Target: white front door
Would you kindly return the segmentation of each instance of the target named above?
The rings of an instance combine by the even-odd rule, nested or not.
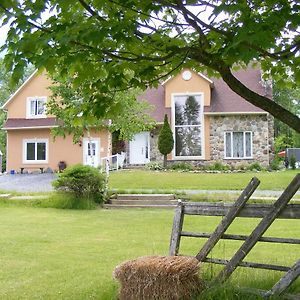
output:
[[[89,165],[94,167],[98,167],[100,164],[100,151],[99,153],[100,145],[100,140],[98,139],[84,139],[83,142],[83,164],[85,165]]]
[[[150,145],[149,132],[143,132],[136,134],[130,142],[130,164],[145,164],[150,162]]]

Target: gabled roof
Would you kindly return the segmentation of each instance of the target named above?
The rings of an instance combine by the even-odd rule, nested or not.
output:
[[[236,115],[240,114],[244,115],[251,114],[267,114],[267,112],[253,105],[231,90],[225,82],[220,78],[213,78],[213,80],[209,80],[214,83],[214,87],[211,91],[211,106],[204,106],[204,113],[208,115]],[[147,101],[155,107],[151,115],[159,123],[163,122],[164,114],[166,113],[170,116],[171,108],[165,108],[165,87],[163,84],[155,88],[147,89],[139,98]],[[234,76],[249,88],[259,94],[271,98],[270,91],[266,90],[261,81],[261,71],[258,69],[249,68],[234,72]]]
[[[198,72],[196,72],[192,70],[190,70],[200,77],[209,83],[211,87],[213,86],[214,82],[203,74]],[[178,73],[176,76],[171,76],[168,78],[163,82],[160,84],[163,86],[167,83],[172,79],[176,77],[177,75],[178,77]]]
[[[15,98],[15,96],[19,94],[19,93],[27,84],[38,72],[38,70],[35,70],[24,82],[10,97],[2,106],[1,109],[5,109],[8,104]]]

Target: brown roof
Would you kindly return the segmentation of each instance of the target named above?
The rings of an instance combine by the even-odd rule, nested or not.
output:
[[[151,112],[151,116],[158,122],[163,122],[164,118],[165,113],[166,114],[170,117],[171,109],[169,108],[165,108],[165,90],[164,86],[161,85],[156,88],[150,88],[146,90],[143,94],[138,97],[139,100],[144,100],[148,102],[152,105],[153,105],[153,111]]]
[[[264,112],[263,110],[253,105],[231,90],[227,85],[222,79],[213,79],[214,83],[214,88],[212,89],[211,100],[211,106],[205,109],[206,112],[223,112],[227,113],[246,112]],[[241,70],[233,74],[242,82],[242,83],[252,90],[263,96],[271,96],[267,95],[266,91],[261,82],[261,73],[259,69],[248,69],[246,70]]]
[[[205,112],[210,113],[261,113],[265,111],[251,104],[230,89],[222,79],[218,78],[211,78],[215,87],[212,88],[211,101],[211,106],[203,108]],[[164,108],[165,98],[165,93],[164,86],[161,85],[156,88],[152,88],[145,91],[139,98],[139,100],[143,99],[148,101],[151,104],[155,106],[152,116],[157,122],[163,122],[164,114],[167,113],[170,117],[170,108]],[[259,69],[255,69],[249,68],[250,69],[237,71],[234,74],[239,80],[252,90],[263,96],[271,97],[269,90],[267,93],[261,82],[261,73]]]
[[[39,128],[48,128],[53,127],[58,125],[56,118],[42,118],[34,119],[16,118],[11,118],[7,120],[3,126],[3,129],[9,130],[10,129]]]

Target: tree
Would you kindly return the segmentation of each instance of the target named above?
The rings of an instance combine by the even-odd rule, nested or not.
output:
[[[244,67],[251,63],[259,63],[266,76],[270,75],[282,83],[291,75],[295,84],[300,83],[300,34],[299,30],[300,18],[300,4],[297,0],[267,1],[250,0],[246,1],[232,0],[157,0],[153,1],[143,0],[74,0],[42,0],[30,1],[8,0],[1,2],[0,8],[3,24],[10,23],[10,29],[4,48],[6,52],[5,61],[8,69],[13,70],[13,80],[17,80],[21,75],[25,66],[30,62],[38,68],[44,67],[50,73],[74,78],[73,87],[80,86],[90,98],[88,110],[98,117],[105,115],[115,92],[133,87],[138,87],[144,89],[150,85],[157,85],[160,80],[178,72],[183,67],[191,67],[198,71],[204,71],[211,75],[220,75],[230,88],[251,103],[268,112],[300,133],[300,117],[265,96],[256,93],[237,79],[232,72],[237,68]]]
[[[141,91],[137,89],[131,89],[124,92],[116,92],[114,96],[111,100],[110,106],[106,108],[105,115],[106,119],[100,118],[94,115],[92,109],[93,107],[90,102],[90,98],[80,86],[73,88],[73,78],[68,78],[64,79],[57,75],[52,77],[53,85],[51,88],[52,95],[47,105],[49,113],[54,115],[61,121],[60,126],[53,129],[54,136],[61,135],[72,134],[75,143],[79,141],[83,134],[91,129],[101,129],[106,128],[112,132],[118,131],[118,138],[127,140],[132,138],[135,134],[144,131],[149,130],[155,126],[155,120],[149,114],[153,108],[147,102],[136,100]],[[111,121],[109,125],[107,119]]]
[[[275,81],[273,84],[273,97],[274,101],[287,108],[288,110],[297,115],[300,115],[300,87],[290,88],[289,86],[285,87],[279,86]],[[277,147],[279,151],[283,150],[287,147],[300,147],[300,134],[285,124],[278,120],[275,120],[275,135]]]
[[[0,58],[0,106],[1,106],[8,100],[10,96],[15,90],[17,88],[24,82],[33,71],[33,66],[29,65],[25,70],[23,75],[20,79],[16,84],[15,86],[11,86],[10,83],[12,77],[12,73],[11,72],[7,72],[4,63],[3,58]],[[0,149],[3,155],[3,158],[2,169],[5,170],[6,156],[6,132],[2,130],[0,130]],[[1,128],[4,123],[6,118],[6,114],[1,109],[0,111],[0,126]]]
[[[159,134],[158,141],[158,148],[160,152],[160,153],[164,155],[164,167],[168,166],[167,165],[167,155],[172,151],[174,144],[173,134],[169,124],[167,114],[165,114],[164,119],[164,123]]]

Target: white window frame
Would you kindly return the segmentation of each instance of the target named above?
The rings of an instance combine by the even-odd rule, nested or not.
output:
[[[49,144],[49,140],[47,139],[24,139],[23,142],[23,163],[29,164],[33,164],[48,163]],[[37,143],[45,143],[46,147],[45,160],[37,160]],[[35,160],[27,160],[27,144],[30,143],[35,143]]]
[[[46,107],[47,97],[45,96],[37,96],[33,97],[27,97],[26,107],[26,115],[27,119],[44,118],[46,117]],[[42,114],[35,114],[37,113],[32,114],[31,111],[31,104],[34,100],[34,102],[39,101],[44,102],[44,110]]]
[[[172,93],[171,96],[171,109],[172,127],[174,143],[174,147],[172,153],[173,159],[176,160],[195,160],[204,159],[205,157],[205,152],[204,154],[205,149],[204,128],[205,128],[204,123],[204,93],[202,92],[187,92],[185,93]],[[177,96],[200,96],[200,101],[201,109],[200,113],[201,121],[201,125],[185,125],[185,126],[190,127],[196,127],[200,126],[201,128],[201,151],[202,155],[200,156],[176,156],[176,146],[175,148],[176,143],[175,128],[178,126],[175,126],[175,97]],[[183,127],[183,126],[179,126],[179,127]]]
[[[253,132],[251,131],[225,131],[224,134],[224,159],[238,159],[236,160],[245,159],[253,159]],[[243,148],[244,150],[243,157],[233,157],[233,133],[243,133]],[[227,156],[226,149],[226,138],[227,140],[226,134],[230,133],[231,152],[231,156]],[[246,156],[246,134],[249,133],[250,133],[250,156]]]

